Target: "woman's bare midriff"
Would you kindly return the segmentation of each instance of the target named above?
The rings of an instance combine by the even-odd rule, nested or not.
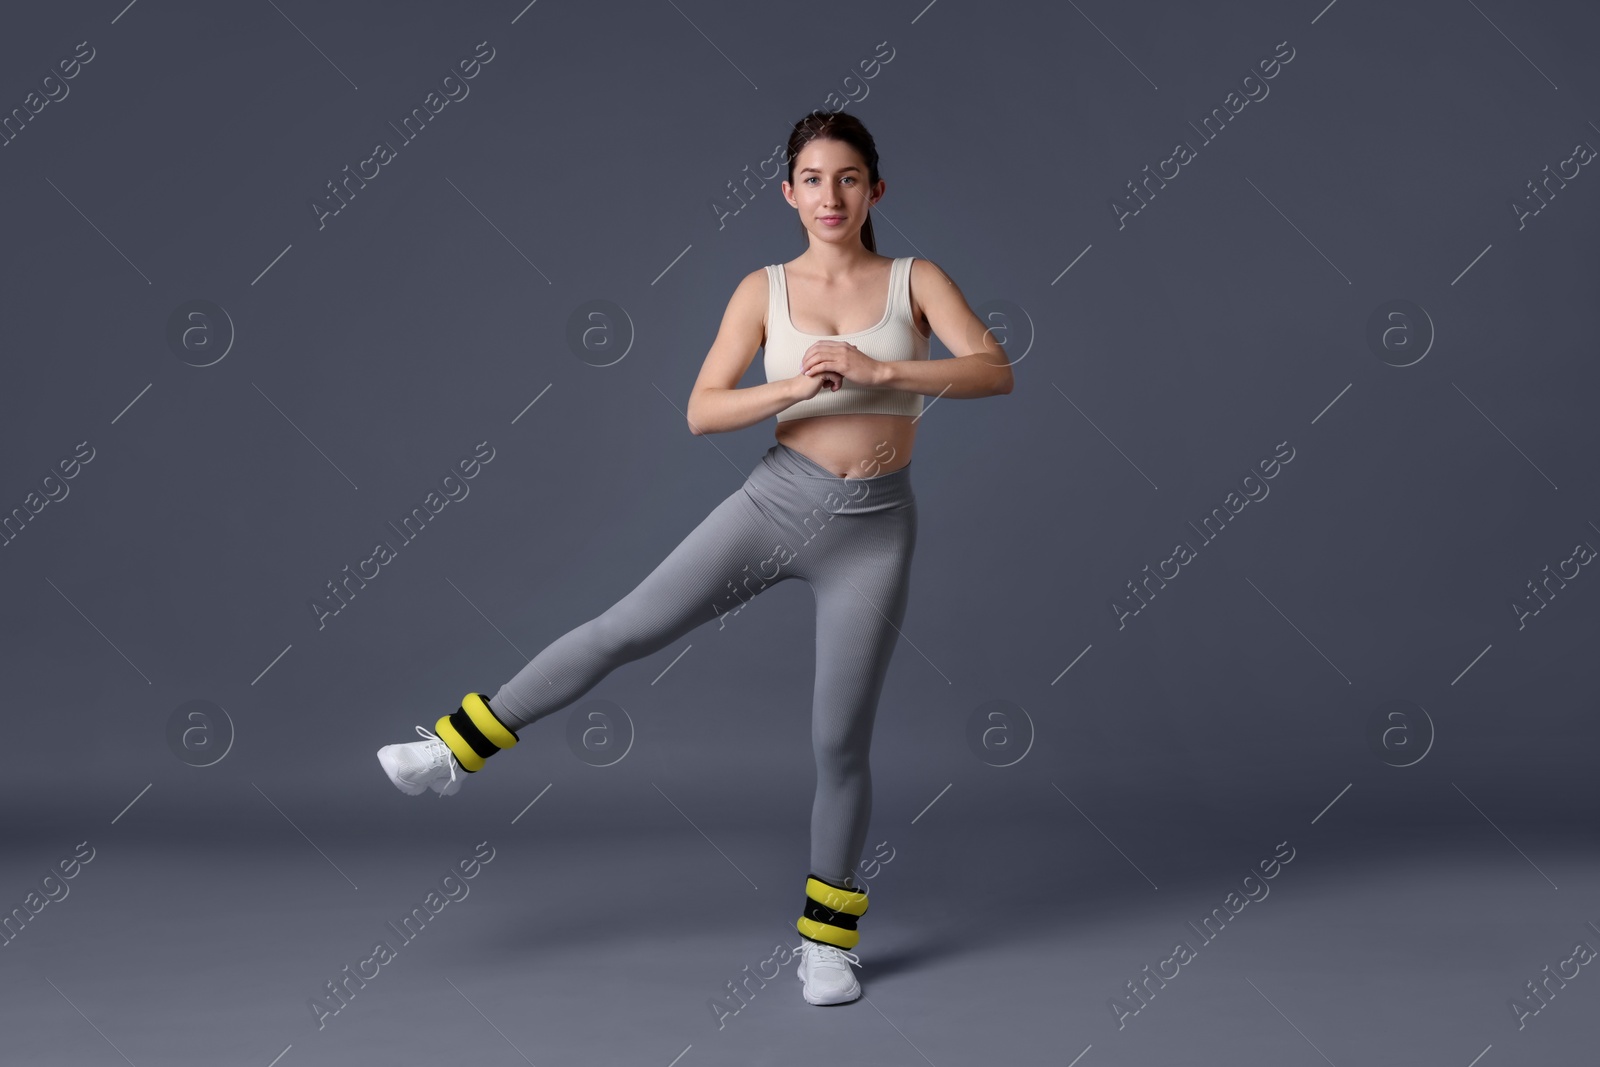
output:
[[[816,416],[777,423],[776,440],[816,462],[838,477],[861,478],[873,477],[897,470],[911,462],[917,424],[912,416],[851,413]]]

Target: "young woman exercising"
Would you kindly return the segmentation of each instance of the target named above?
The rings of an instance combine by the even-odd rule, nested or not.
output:
[[[519,730],[573,703],[617,667],[650,655],[778,582],[802,577],[816,596],[816,667],[812,727],[817,783],[812,814],[810,866],[798,931],[803,937],[798,975],[809,1004],[843,1003],[861,996],[851,965],[867,898],[850,879],[865,843],[871,809],[870,745],[877,703],[905,613],[918,518],[909,465],[924,397],[971,398],[1010,393],[1014,379],[1004,351],[967,304],[956,285],[930,260],[878,256],[869,213],[885,192],[873,138],[847,113],[814,111],[794,125],[788,143],[788,178],[781,187],[810,240],[804,255],[747,275],[734,292],[688,401],[688,427],[696,435],[737,430],[776,416],[776,440],[740,487],[717,506],[638,586],[605,612],[556,639],[492,696],[471,692],[420,741],[383,747],[377,757],[402,792],[452,794],[496,752],[514,746]],[[764,349],[765,384],[738,388],[758,348]],[[927,328],[956,356],[929,362]]]

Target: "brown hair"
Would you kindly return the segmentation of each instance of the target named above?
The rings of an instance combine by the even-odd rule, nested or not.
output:
[[[828,139],[840,141],[856,149],[866,164],[868,172],[867,187],[874,187],[880,179],[878,154],[872,136],[858,119],[843,111],[828,112],[817,108],[796,122],[789,137],[787,146],[789,183],[793,188],[796,159],[800,151],[813,140]],[[867,250],[877,252],[870,211],[861,229],[862,243]]]

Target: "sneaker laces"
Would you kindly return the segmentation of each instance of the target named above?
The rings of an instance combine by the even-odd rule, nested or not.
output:
[[[450,780],[453,785],[456,779],[454,754],[449,750],[448,746],[435,734],[418,725],[414,727],[421,736],[438,742],[444,748],[446,761],[450,774]]]
[[[814,943],[807,946],[815,955],[814,966],[826,965],[842,967],[847,974],[850,968],[845,961],[860,966],[862,961],[857,956],[836,946]]]

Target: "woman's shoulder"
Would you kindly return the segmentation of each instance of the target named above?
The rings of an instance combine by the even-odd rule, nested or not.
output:
[[[755,289],[764,292],[769,284],[776,265],[765,265],[750,270],[740,278],[735,290]]]
[[[740,279],[729,300],[730,310],[759,324],[763,345],[766,339],[768,311],[772,294],[773,267],[769,265],[751,270]]]
[[[922,295],[930,293],[941,281],[950,282],[949,278],[933,260],[917,257],[906,257],[911,260],[907,274],[906,288],[913,321],[918,323],[927,322],[925,302],[921,299]]]

